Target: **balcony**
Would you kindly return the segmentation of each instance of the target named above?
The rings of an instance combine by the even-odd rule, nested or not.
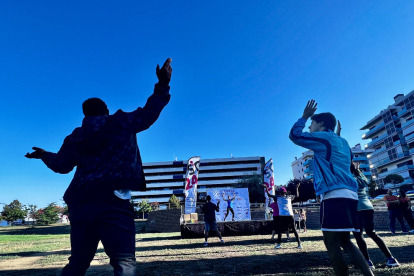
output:
[[[352,160],[356,162],[359,161],[367,161],[367,157],[363,156],[365,157],[354,157]]]
[[[361,164],[360,163],[359,168],[369,168],[369,164]]]
[[[387,164],[390,163],[397,161],[402,158],[408,157],[409,156],[409,152],[405,152],[398,154],[398,155],[396,159],[391,160],[388,158],[383,159],[377,162],[371,164],[370,167],[371,168],[382,166]]]
[[[386,151],[386,148],[385,147],[381,147],[381,148],[375,151],[368,156],[371,157],[374,155],[376,155],[385,151]]]
[[[412,119],[408,121],[401,125],[403,129],[407,127],[412,125],[413,123],[414,125],[414,119]]]
[[[370,171],[366,172],[366,171],[361,172],[366,176],[371,176],[371,172]]]
[[[410,155],[411,154],[414,154],[414,148],[413,148],[409,150]]]
[[[405,139],[407,142],[412,139],[414,138],[414,133],[412,134],[411,134],[405,137]]]
[[[402,167],[401,167],[387,171],[388,172],[380,173],[379,176],[380,177],[382,178],[390,174],[393,174],[407,170],[412,170],[414,169],[414,165],[407,165]]]
[[[386,123],[382,122],[381,123],[363,135],[362,134],[362,139],[367,139],[372,135],[378,131],[384,128]]]
[[[399,113],[398,111],[398,116],[400,116],[407,112],[408,111],[406,107],[404,107]]]
[[[310,162],[314,159],[307,159],[303,164],[303,166],[306,166],[312,163]]]
[[[389,136],[387,135],[389,134],[385,133],[380,136],[374,139],[369,143],[367,144],[366,148],[369,148],[379,144],[387,137]]]
[[[304,173],[308,174],[310,171],[313,172],[313,166],[308,166],[304,171]]]

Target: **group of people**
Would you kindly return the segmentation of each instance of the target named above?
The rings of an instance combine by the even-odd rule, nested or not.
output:
[[[411,232],[409,233],[414,233],[414,220],[412,215],[412,211],[411,207],[412,207],[411,201],[404,191],[400,190],[398,197],[394,195],[391,189],[389,189],[383,199],[387,205],[390,221],[390,229],[392,234],[395,234],[395,223],[396,219],[398,220],[404,233]],[[407,222],[412,230],[408,231],[404,223],[404,218]]]
[[[67,174],[76,167],[76,172],[64,195],[64,199],[68,206],[71,229],[71,257],[60,275],[84,275],[95,255],[99,242],[101,241],[116,275],[135,275],[135,232],[133,207],[130,202],[131,190],[146,191],[145,179],[136,134],[149,128],[158,118],[164,108],[170,101],[171,59],[167,59],[161,68],[157,65],[156,72],[159,82],[155,84],[154,92],[148,99],[144,107],[131,112],[118,111],[111,115],[104,101],[98,98],[87,99],[82,106],[84,117],[82,125],[65,138],[62,146],[56,154],[33,146],[34,152],[25,154],[27,158],[42,160],[55,173]],[[348,266],[343,256],[341,248],[345,250],[364,275],[372,275],[373,264],[370,260],[362,233],[364,229],[369,237],[377,244],[387,258],[387,266],[398,266],[398,262],[392,255],[382,239],[375,233],[373,219],[374,210],[366,194],[367,180],[358,168],[358,164],[352,163],[352,153],[346,140],[340,137],[340,123],[335,134],[336,118],[330,113],[314,114],[317,108],[315,101],[310,100],[304,110],[302,117],[293,125],[289,137],[292,142],[314,152],[314,186],[320,205],[320,221],[324,242],[336,275],[348,275]],[[289,195],[284,187],[280,189],[273,195],[267,195],[274,200],[270,205],[273,211],[274,228],[272,239],[277,232],[278,236],[276,248],[281,248],[281,234],[292,230],[297,240],[299,249],[303,249],[296,227],[291,202],[294,197],[299,195],[297,186],[295,195]],[[219,206],[211,202],[211,197],[207,195],[207,203],[202,207],[205,223],[205,247],[209,231],[214,231],[224,244],[216,223],[215,212],[219,211]],[[387,201],[394,216],[399,220],[399,213],[394,211],[395,200],[388,197]],[[234,215],[231,196],[227,200],[227,216],[230,212]],[[350,241],[350,232],[354,232],[359,249]],[[309,117],[312,121],[308,132],[303,131]],[[399,200],[399,206],[406,206],[407,200]]]

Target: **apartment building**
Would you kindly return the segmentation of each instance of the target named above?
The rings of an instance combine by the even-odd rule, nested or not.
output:
[[[295,157],[295,161],[293,161],[291,165],[292,167],[293,175],[295,179],[313,179],[313,151],[307,151],[301,154],[303,155],[299,158]],[[361,145],[357,143],[357,145],[350,149],[353,153],[354,157],[353,161],[360,163],[360,169],[365,176],[370,180],[372,175],[371,174],[369,161],[368,156],[374,152],[374,150],[368,149],[362,149]]]
[[[414,90],[407,95],[399,94],[394,97],[394,103],[383,110],[363,126],[360,130],[368,130],[362,135],[362,139],[367,140],[371,140],[364,148],[368,150],[374,150],[368,156],[372,176],[379,188],[394,188],[398,189],[401,185],[414,183],[414,168],[413,164],[414,146]],[[384,178],[390,174],[399,174],[404,178],[404,182],[395,186],[391,184],[384,183]]]
[[[173,194],[182,201],[184,200],[184,188],[187,160],[180,161],[155,162],[147,163],[143,163],[143,168],[146,181],[146,191],[142,192],[132,192],[132,198],[135,203],[142,199],[146,199],[150,202],[166,203]],[[198,184],[198,193],[205,192],[207,188],[223,188],[230,187],[245,175],[252,174],[260,174],[263,178],[263,172],[265,161],[265,157],[242,157],[240,158],[228,158],[206,159],[201,159]]]

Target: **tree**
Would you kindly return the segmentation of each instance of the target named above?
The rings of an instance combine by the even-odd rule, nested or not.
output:
[[[37,222],[40,224],[44,224],[46,225],[56,223],[59,219],[59,213],[61,212],[61,208],[59,206],[58,207],[54,201],[53,203],[51,203],[46,207],[40,211],[39,209],[39,214]]]
[[[291,202],[305,202],[311,199],[316,199],[316,193],[314,187],[313,181],[309,179],[290,179],[286,184],[286,188],[289,193],[294,194],[296,193],[296,187],[299,183],[300,184],[299,189],[299,197],[297,197]]]
[[[180,209],[180,202],[179,198],[177,198],[174,194],[170,197],[169,201],[170,205],[170,209]]]
[[[371,177],[370,183],[368,185],[369,189],[368,192],[369,194],[373,199],[376,195],[375,194],[377,187],[377,186],[374,180]]]
[[[400,191],[402,191],[406,192],[410,190],[413,190],[413,185],[411,184],[408,184],[400,186]]]
[[[380,189],[375,190],[375,197],[379,195],[385,195],[387,192],[387,190],[385,189],[380,188]]]
[[[1,214],[2,219],[7,220],[5,221],[11,222],[15,221],[19,219],[23,219],[26,217],[28,210],[26,206],[21,204],[18,200],[14,200],[9,204],[4,206],[4,208]]]
[[[33,204],[29,205],[28,212],[28,217],[34,220],[34,222],[35,224],[39,217],[39,215],[40,215],[38,211],[40,210],[37,209],[37,205],[31,205]]]
[[[142,212],[143,213],[143,217],[141,218],[144,218],[144,214],[147,213],[151,212],[152,210],[151,206],[148,202],[148,199],[143,199],[137,202],[138,212]]]
[[[265,201],[264,189],[263,184],[263,176],[260,174],[255,173],[253,174],[247,174],[238,180],[238,182],[231,185],[235,188],[248,188],[249,194],[250,202],[255,202],[264,203]]]
[[[386,183],[390,183],[394,185],[394,188],[396,188],[396,185],[400,183],[404,182],[404,178],[401,176],[397,174],[389,174],[391,175],[387,175],[384,179],[385,184]]]

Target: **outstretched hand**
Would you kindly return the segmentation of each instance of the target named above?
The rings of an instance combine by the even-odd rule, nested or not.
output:
[[[24,156],[27,158],[32,159],[41,159],[41,158],[46,151],[42,149],[37,147],[33,147],[34,152],[30,153],[28,153]]]
[[[340,121],[338,120],[337,122],[337,126],[336,133],[339,137],[342,129]]]
[[[160,84],[168,86],[171,79],[172,71],[171,63],[172,59],[170,58],[168,58],[165,62],[161,69],[160,68],[158,64],[157,65],[156,70],[156,74],[158,78]]]
[[[306,120],[310,118],[315,112],[317,108],[317,103],[315,103],[315,100],[311,100],[309,101],[308,101],[307,105],[304,110],[302,118],[306,119]]]

